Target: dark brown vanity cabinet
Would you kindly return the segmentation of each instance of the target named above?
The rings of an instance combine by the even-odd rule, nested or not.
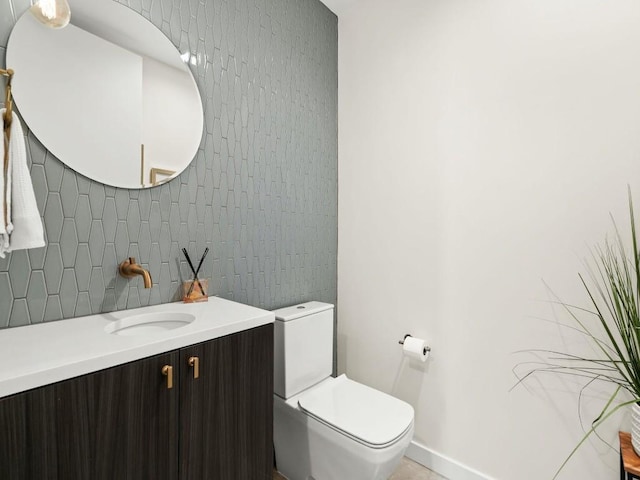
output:
[[[178,353],[171,353],[142,360],[36,389],[0,400],[0,478],[10,480],[79,479],[150,479],[169,480],[177,477],[170,472],[177,472],[177,459],[173,453],[178,451],[176,436],[178,408],[178,397],[175,392],[166,392],[158,370],[162,365],[178,362]]]
[[[196,345],[0,399],[0,480],[268,480],[272,477],[273,325],[269,324]]]
[[[188,365],[188,358],[199,358],[199,378],[194,380],[195,368],[189,368],[188,378],[183,374],[180,395],[180,435],[181,455],[179,479],[184,480],[224,479],[251,480],[271,480],[273,461],[273,436],[272,429],[273,407],[273,324],[202,344],[182,349],[184,365]]]

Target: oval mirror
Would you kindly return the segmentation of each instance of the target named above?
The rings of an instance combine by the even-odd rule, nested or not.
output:
[[[168,38],[145,18],[127,7],[108,0],[78,0],[73,2],[71,23],[63,29],[50,29],[38,22],[27,9],[13,28],[7,47],[6,66],[14,70],[13,91],[15,102],[26,124],[47,149],[63,162],[79,173],[104,184],[127,188],[144,188],[162,183],[182,172],[194,158],[200,144],[203,126],[203,109],[197,86],[191,72],[180,54]]]

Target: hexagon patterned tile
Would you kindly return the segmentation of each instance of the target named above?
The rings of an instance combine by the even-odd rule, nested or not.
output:
[[[201,147],[189,168],[168,184],[142,191],[106,187],[75,173],[47,151],[26,127],[25,139],[37,201],[45,228],[47,247],[29,252],[15,252],[0,261],[0,328],[177,300],[179,286],[187,270],[181,257],[182,246],[197,258],[207,246],[211,251],[202,268],[213,294],[269,309],[304,300],[336,301],[337,211],[337,18],[318,0],[133,0],[121,2],[150,20],[183,52],[189,52],[199,61],[191,67],[202,97],[205,120]],[[22,0],[0,1],[0,67],[5,67],[6,42],[16,19],[30,6]],[[153,291],[144,291],[139,279],[125,280],[116,275],[117,264],[127,256],[134,256],[153,273]]]

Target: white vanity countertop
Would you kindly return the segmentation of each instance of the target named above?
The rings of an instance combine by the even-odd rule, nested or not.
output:
[[[209,297],[209,301],[189,304],[172,303],[76,318],[22,327],[0,330],[0,398],[9,395],[169,351],[274,322],[274,313],[216,297]],[[136,315],[154,312],[175,312],[192,314],[197,318],[191,323],[182,327],[157,333],[135,336],[123,336],[107,333],[106,328],[119,320]]]

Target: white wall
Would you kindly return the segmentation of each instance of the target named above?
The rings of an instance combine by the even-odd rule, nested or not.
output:
[[[142,57],[142,81],[143,85],[142,104],[142,142],[145,146],[145,171],[143,177],[146,183],[150,183],[150,169],[157,168],[180,173],[194,156],[198,148],[202,134],[202,109],[197,88],[189,71],[179,69],[149,57]],[[159,176],[157,181],[165,180],[167,176]]]
[[[62,158],[69,167],[90,178],[100,178],[105,184],[137,186],[139,182],[140,146],[142,127],[142,62],[139,56],[72,25],[62,29],[51,29],[44,26],[31,15],[23,15],[12,31],[6,62],[16,71],[14,95],[21,114],[29,120],[29,127],[43,144],[58,158]],[[128,183],[130,174],[121,179],[123,172],[129,171],[134,164],[134,182]],[[87,161],[87,153],[91,152],[91,162]],[[87,119],[100,119],[99,123]]]
[[[611,232],[609,212],[626,225],[626,186],[630,183],[640,205],[640,3],[636,0],[362,0],[339,14],[339,206],[338,339],[339,371],[409,401],[416,409],[416,442],[496,479],[549,479],[581,436],[574,384],[546,378],[509,392],[515,381],[511,368],[524,357],[512,353],[525,348],[566,348],[577,343],[572,336],[539,318],[553,320],[557,312],[551,307],[543,279],[565,300],[587,305],[577,277],[588,249]],[[558,478],[599,480],[618,479],[617,454],[597,440],[583,447]],[[397,341],[406,333],[428,338],[434,350],[425,368],[404,361]],[[586,424],[602,396],[593,391],[586,398]],[[621,419],[617,417],[602,434],[615,444]]]

